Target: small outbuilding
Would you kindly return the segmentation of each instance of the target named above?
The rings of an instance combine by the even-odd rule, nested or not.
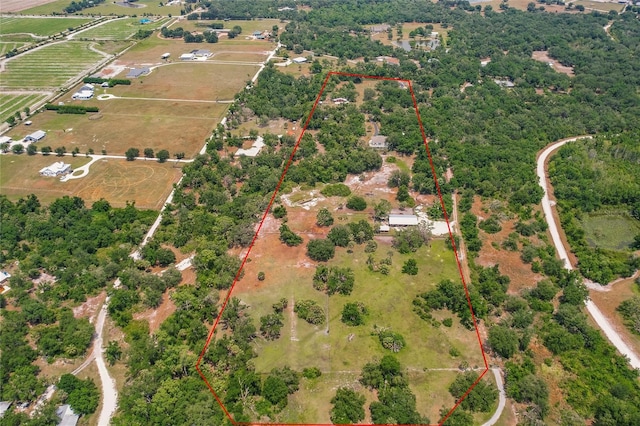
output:
[[[193,54],[195,58],[207,58],[211,56],[212,54],[210,50],[206,49],[196,49],[189,52]]]
[[[167,52],[168,53],[164,53],[161,55],[161,59],[165,60],[169,58],[171,55],[171,53]]]
[[[8,280],[11,276],[12,275],[5,271],[0,271],[0,284],[1,284]]]
[[[10,144],[12,142],[12,138],[7,136],[0,136],[0,144],[4,144],[5,143]]]
[[[150,73],[150,68],[146,67],[142,67],[144,68],[134,68],[129,71],[126,77],[129,78],[136,78],[147,75]]]
[[[1,419],[8,410],[12,404],[12,401],[1,401],[0,404],[0,417]]]
[[[187,61],[194,60],[196,57],[194,53],[184,53],[178,58],[182,61]]]
[[[412,215],[406,214],[408,215],[402,214],[389,214],[389,226],[418,226],[418,216],[411,214]]]
[[[297,57],[292,60],[292,61],[297,64],[301,64],[307,62],[307,58],[303,57]]]
[[[41,140],[46,136],[46,132],[41,130],[32,133],[28,135],[24,138],[24,142],[33,142],[33,143],[37,142]]]

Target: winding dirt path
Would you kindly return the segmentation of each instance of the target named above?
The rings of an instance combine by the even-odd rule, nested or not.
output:
[[[560,259],[564,262],[565,269],[569,270],[573,270],[574,268],[570,261],[567,251],[560,237],[559,231],[559,227],[554,218],[551,203],[549,196],[550,186],[547,176],[545,165],[548,158],[558,149],[567,143],[583,139],[590,139],[592,136],[579,136],[558,141],[545,148],[540,154],[537,161],[537,174],[540,186],[543,188],[544,194],[542,201],[542,205],[545,217],[548,224],[553,243]],[[605,335],[621,354],[627,357],[631,366],[636,369],[640,369],[640,357],[633,350],[630,346],[626,344],[621,336],[614,328],[611,323],[595,304],[592,300],[588,300],[585,304],[588,312]]]

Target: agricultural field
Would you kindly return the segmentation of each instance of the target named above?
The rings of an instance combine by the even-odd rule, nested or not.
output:
[[[47,97],[49,95],[42,93],[37,93],[33,94],[16,95],[8,94],[0,94],[0,123],[4,122],[8,118],[18,112],[22,112],[26,107],[30,107]]]
[[[85,42],[66,41],[60,43],[50,44],[41,48],[15,57],[6,62],[6,68],[2,75],[2,87],[7,88],[53,88],[58,87],[99,61],[103,56],[90,49],[90,44]]]
[[[61,158],[54,155],[45,156],[39,155],[33,156],[21,155],[0,155],[0,193],[13,200],[34,193],[43,203],[47,204],[64,195],[82,197],[88,205],[102,198],[110,202],[113,206],[124,207],[127,201],[135,201],[138,208],[159,210],[172,189],[172,185],[178,181],[181,175],[180,165],[170,161],[162,165],[154,160],[129,162],[116,159],[103,159],[93,164],[88,175],[83,178],[62,182],[57,178],[46,178],[39,175],[38,171],[42,168],[61,160],[77,168],[89,162],[90,158],[80,155],[74,158],[69,156]]]
[[[157,28],[169,20],[166,18],[161,18],[154,22],[142,25],[139,18],[122,18],[120,19],[113,20],[105,24],[99,25],[78,34],[74,38],[78,39],[105,40],[125,40],[131,38],[137,31],[142,29],[147,30],[152,30]]]
[[[160,6],[160,1],[156,0],[140,0],[135,4],[142,7],[131,7],[121,6],[111,1],[106,2],[97,6],[80,11],[75,15],[141,15],[145,14],[166,16],[171,15],[176,16],[180,15],[181,6],[177,5],[165,6]],[[65,8],[72,2],[69,0],[58,0],[53,2],[21,11],[22,14],[31,14],[46,15],[56,13],[62,13]]]
[[[17,16],[11,17],[0,17],[0,35],[17,34],[32,34],[36,36],[45,37],[65,31],[71,28],[77,27],[91,21],[93,19],[85,18],[57,18],[53,17],[49,18],[45,17],[29,18]]]
[[[585,233],[585,238],[591,247],[614,250],[624,250],[629,248],[634,239],[635,235],[640,234],[640,221],[635,220],[627,215],[621,214],[593,214],[589,215],[585,215],[582,222]]]
[[[8,52],[12,51],[14,49],[18,49],[22,47],[31,43],[30,41],[25,42],[21,41],[0,41],[0,55],[4,55]],[[0,40],[5,40],[5,39],[0,37]]]

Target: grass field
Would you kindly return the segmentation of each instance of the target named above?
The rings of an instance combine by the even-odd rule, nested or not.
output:
[[[586,215],[582,221],[585,232],[586,239],[590,246],[600,248],[616,250],[623,250],[628,248],[633,241],[635,235],[640,234],[640,221],[633,219],[626,215],[621,214],[619,215]]]
[[[30,44],[30,42],[25,42],[5,41],[0,41],[0,55],[4,55],[8,52],[14,49],[18,49],[28,44]]]
[[[77,38],[97,40],[126,40],[133,36],[138,30],[142,29],[149,30],[156,29],[168,20],[167,18],[161,18],[157,21],[146,24],[140,24],[140,18],[125,18],[111,21],[105,24],[94,27],[77,35]]]
[[[47,138],[41,143],[52,147],[65,146],[69,152],[77,146],[83,154],[91,147],[98,155],[104,149],[111,155],[123,155],[128,148],[135,147],[139,149],[150,148],[155,150],[168,149],[172,156],[175,152],[184,152],[188,158],[196,154],[204,144],[205,140],[224,114],[229,105],[223,104],[194,104],[183,102],[171,102],[128,100],[117,100],[102,101],[93,100],[81,105],[98,105],[100,109],[99,120],[91,115],[62,115],[49,110],[31,117],[32,127],[18,126],[6,134],[17,139],[31,132],[36,128],[47,131]]]
[[[47,36],[69,30],[67,28],[77,27],[92,20],[93,19],[65,18],[49,18],[45,17],[39,18],[27,18],[17,16],[13,17],[0,17],[0,34],[3,35],[19,33],[31,33],[40,36]]]
[[[117,86],[108,92],[118,96],[175,99],[202,100],[231,100],[237,92],[244,87],[245,83],[253,77],[259,68],[255,65],[224,65],[207,62],[194,61],[196,62],[176,62],[156,68],[150,75],[139,78],[129,86]]]
[[[61,182],[56,178],[41,177],[38,172],[42,168],[60,160],[56,155],[44,156],[40,155],[28,156],[23,154],[19,156],[15,155],[0,155],[0,193],[14,199],[34,193],[44,203],[49,203],[56,199],[65,195],[82,197],[89,205],[101,198],[108,200],[113,206],[122,207],[129,201],[135,201],[138,208],[159,209],[171,190],[173,183],[177,182],[181,175],[181,169],[172,162],[161,164],[156,161],[136,161],[132,162],[112,159],[98,161],[92,165],[88,177]],[[61,159],[76,168],[90,161],[83,154],[75,158],[67,156]]]
[[[70,79],[100,60],[102,56],[89,49],[89,43],[84,42],[66,41],[61,43],[51,44],[40,49],[17,56],[6,63],[6,70],[2,75],[2,85],[6,88],[39,88],[58,87]]]
[[[140,0],[135,3],[146,7],[138,8],[124,7],[113,3],[111,0],[109,0],[104,3],[97,6],[80,11],[77,15],[140,15],[147,14],[167,16],[170,15],[176,16],[180,15],[181,6],[159,6],[160,0]],[[65,7],[69,6],[70,0],[59,0],[54,2],[22,11],[21,14],[48,15],[54,13],[62,13]]]
[[[19,111],[22,112],[25,107],[31,107],[32,105],[45,98],[48,95],[42,94],[20,95],[0,94],[0,123],[4,122],[8,117]]]

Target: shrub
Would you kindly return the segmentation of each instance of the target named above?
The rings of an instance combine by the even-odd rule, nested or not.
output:
[[[315,261],[327,261],[335,256],[335,246],[333,242],[324,238],[319,240],[311,240],[307,245],[307,256]]]
[[[303,300],[296,302],[294,308],[294,312],[302,319],[313,325],[320,325],[324,323],[325,319],[325,312],[316,302],[312,300]]]
[[[417,275],[418,271],[417,263],[415,259],[408,259],[403,266],[402,270],[402,274],[403,273],[410,275]]]
[[[272,212],[274,217],[278,219],[285,217],[287,215],[287,211],[285,207],[281,205],[275,207]]]
[[[358,211],[362,211],[366,209],[367,205],[366,201],[361,197],[357,196],[353,196],[348,199],[348,200],[346,204],[346,207],[353,210]]]
[[[299,236],[292,231],[290,229],[286,224],[282,224],[280,228],[280,240],[288,246],[296,246],[300,245],[303,241],[302,237]]]
[[[384,348],[390,350],[395,353],[399,352],[406,344],[406,343],[402,335],[398,333],[389,330],[385,330],[380,332],[378,336],[381,343]]]
[[[320,370],[316,367],[312,367],[308,368],[304,368],[302,372],[302,376],[308,379],[314,379],[320,377],[322,374]]]
[[[341,316],[341,321],[345,324],[352,326],[358,326],[364,324],[365,320],[365,316],[367,315],[368,311],[364,304],[356,302],[358,303],[348,303],[344,305]]]
[[[317,213],[316,220],[316,224],[321,227],[330,226],[334,223],[334,219],[329,210],[325,208],[323,208]]]
[[[331,184],[327,185],[321,190],[321,194],[327,197],[340,196],[344,197],[349,196],[351,192],[348,186],[339,182],[338,184]]]

